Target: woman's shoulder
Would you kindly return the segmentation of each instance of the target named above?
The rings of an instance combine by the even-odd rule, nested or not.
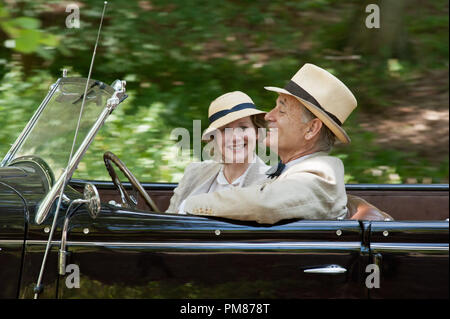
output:
[[[256,161],[255,159],[254,165],[258,167],[262,170],[266,169],[266,172],[270,167],[270,166],[266,164],[265,163],[259,156],[256,156]]]
[[[220,164],[212,160],[207,160],[203,161],[198,161],[189,163],[186,167],[186,170],[191,169],[203,168],[219,166]]]
[[[251,166],[248,171],[245,178],[244,186],[246,186],[261,182],[267,178],[266,172],[269,170],[270,166],[266,165],[261,158],[257,157],[256,156],[256,160],[251,164]]]
[[[215,169],[220,167],[220,164],[214,161],[210,160],[206,160],[206,161],[197,162],[193,162],[187,165],[184,172],[185,175],[188,174],[200,172],[208,171],[211,169]]]

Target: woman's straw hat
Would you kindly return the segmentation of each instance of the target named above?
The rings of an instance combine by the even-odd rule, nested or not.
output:
[[[258,110],[250,97],[245,93],[238,91],[234,91],[222,95],[212,101],[209,107],[208,116],[210,124],[203,134],[202,136],[202,140],[209,140],[214,131],[236,120],[249,116],[261,114],[265,114],[266,112]]]

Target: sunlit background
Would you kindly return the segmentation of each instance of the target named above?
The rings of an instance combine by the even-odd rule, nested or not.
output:
[[[181,178],[185,165],[196,159],[188,154],[180,157],[170,134],[174,128],[185,127],[192,132],[194,119],[201,120],[203,129],[207,127],[207,110],[211,101],[225,92],[240,90],[248,93],[260,108],[270,111],[277,96],[263,89],[266,85],[283,86],[304,63],[311,62],[329,70],[351,88],[360,103],[344,126],[352,139],[350,146],[336,146],[332,153],[344,160],[347,183],[448,183],[449,151],[449,108],[448,93],[449,41],[448,0],[423,1],[419,0],[344,1],[330,0],[293,1],[279,0],[190,1],[180,0],[109,1],[92,76],[110,85],[116,78],[126,80],[129,97],[111,116],[100,131],[74,176],[78,178],[109,180],[101,157],[107,149],[118,155],[142,182],[176,182]],[[68,76],[87,76],[103,5],[103,1],[0,0],[0,158],[4,156],[64,68],[69,69]],[[380,10],[379,28],[367,28],[368,4],[376,4]],[[71,28],[66,25],[73,5],[79,8],[79,28]]]

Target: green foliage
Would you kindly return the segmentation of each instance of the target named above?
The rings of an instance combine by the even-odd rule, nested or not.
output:
[[[1,155],[5,155],[11,145],[15,140],[35,111],[41,101],[45,96],[51,84],[55,80],[46,72],[42,71],[36,72],[25,81],[23,81],[23,72],[21,66],[17,63],[10,63],[7,65],[8,73],[5,73],[0,84],[0,137]]]
[[[345,180],[346,183],[377,183],[398,184],[406,182],[406,178],[413,176],[418,173],[418,163],[414,163],[415,153],[402,152],[391,149],[384,149],[374,142],[374,135],[359,128],[355,120],[349,119],[353,122],[348,132],[352,138],[352,142],[351,146],[337,146],[331,153],[342,160],[346,169]],[[444,181],[437,175],[433,174],[428,176],[436,176],[436,183]]]
[[[216,1],[153,0],[134,1],[116,0],[108,4],[92,77],[109,83],[118,78],[126,80],[129,98],[115,111],[102,129],[80,165],[75,177],[99,179],[109,179],[103,166],[102,153],[108,149],[117,154],[142,181],[178,181],[191,156],[175,157],[175,140],[170,139],[171,130],[178,127],[188,128],[192,136],[192,119],[202,120],[203,130],[207,123],[207,109],[211,100],[226,92],[240,89],[250,95],[258,106],[269,111],[275,102],[275,95],[262,89],[266,85],[282,86],[304,62],[312,62],[325,67],[351,87],[360,102],[357,112],[380,112],[392,106],[392,101],[405,98],[401,94],[409,84],[410,79],[419,76],[429,69],[448,69],[448,1],[426,3],[416,0],[411,4],[395,7],[400,17],[398,24],[378,30],[364,28],[365,5],[373,1],[339,1],[335,0],[303,1]],[[0,103],[0,154],[5,154],[46,93],[50,84],[60,77],[62,68],[69,68],[69,76],[87,76],[103,2],[91,0],[79,1],[81,26],[78,30],[65,27],[65,3],[55,0],[36,0],[0,4]],[[361,129],[354,115],[345,125],[353,141],[350,147],[338,147],[334,152],[345,162],[348,182],[389,183],[405,182],[407,177],[419,180],[430,176],[434,182],[448,182],[448,155],[440,160],[437,166],[424,158],[417,158],[414,152],[407,153],[374,144],[375,136]],[[448,91],[448,87],[436,87],[442,91]],[[345,59],[349,56],[361,56],[353,59]],[[383,8],[386,1],[380,1]]]
[[[7,34],[10,39],[6,42],[6,46],[11,48],[15,51],[27,54],[35,52],[41,52],[43,46],[47,46],[54,47],[58,45],[59,40],[57,36],[41,31],[41,23],[38,19],[30,17],[25,17],[11,18],[8,12],[0,6],[0,28]]]

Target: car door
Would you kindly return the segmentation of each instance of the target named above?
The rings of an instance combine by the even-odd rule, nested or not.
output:
[[[449,298],[448,286],[449,262],[449,240],[448,233],[449,227],[448,220],[444,221],[383,221],[365,222],[370,231],[370,249],[372,263],[377,265],[379,273],[379,287],[370,287],[369,292],[370,298]],[[374,281],[368,286],[374,286]]]
[[[50,183],[46,177],[40,162],[34,158],[20,161],[16,161],[11,167],[1,167],[0,172],[0,293],[0,298],[29,298],[33,297],[47,242],[52,221],[51,216],[41,225],[37,225],[34,221],[37,206],[49,189]],[[48,267],[42,282],[43,289],[40,298],[55,298],[57,285],[54,267]],[[57,251],[52,250],[47,258],[54,264]]]
[[[161,214],[129,211],[106,205],[96,219],[92,220],[85,211],[81,210],[71,219],[67,238],[68,264],[79,270],[79,286],[74,288],[74,273],[68,271],[59,282],[58,298],[305,298],[367,298],[367,290],[364,284],[364,270],[369,257],[368,251],[361,242],[362,230],[358,221],[299,221],[271,226],[264,226],[247,223],[234,223],[221,219],[212,219],[196,216]]]
[[[0,299],[7,298],[17,298],[21,277],[24,245],[24,241],[26,230],[26,224],[25,219],[27,215],[26,202],[14,188],[7,184],[0,181],[0,283],[1,287],[0,292]]]

